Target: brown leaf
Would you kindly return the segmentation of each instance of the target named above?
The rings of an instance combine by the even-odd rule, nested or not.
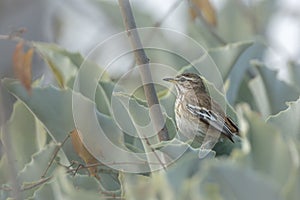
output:
[[[190,7],[189,9],[189,13],[192,20],[194,21],[197,17],[197,15],[196,8]]]
[[[31,85],[32,75],[31,71],[32,67],[32,59],[34,51],[33,47],[32,49],[31,47],[26,53],[24,56],[24,62],[23,75],[22,82],[26,89],[30,92],[31,90]]]
[[[217,24],[217,19],[215,10],[209,0],[189,0],[191,1],[190,10],[189,12],[192,19],[193,20],[198,16],[198,12],[200,11],[205,21],[209,24],[213,26],[216,26]]]
[[[13,54],[13,66],[15,77],[19,79],[20,81],[29,93],[31,92],[31,82],[32,76],[31,78],[32,60],[34,50],[35,49],[31,48],[25,53],[23,49],[24,47],[24,43],[25,42],[21,41],[16,46],[15,50]]]
[[[24,42],[20,41],[22,42],[19,42],[16,46],[15,50],[13,54],[13,66],[14,72],[16,77],[19,78],[22,73],[22,69],[24,57],[23,46],[24,46]]]
[[[99,161],[95,158],[90,153],[86,148],[82,142],[79,135],[81,133],[76,129],[72,131],[70,135],[74,150],[78,155],[87,165],[99,163]],[[97,175],[98,170],[96,165],[95,167],[90,167],[88,168],[90,175],[95,177],[98,178],[98,173]]]

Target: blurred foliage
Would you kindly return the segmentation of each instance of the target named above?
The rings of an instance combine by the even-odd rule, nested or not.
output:
[[[46,86],[42,84],[42,77],[34,82],[29,92],[19,80],[4,78],[1,82],[9,92],[17,98],[11,117],[1,129],[1,142],[7,147],[7,137],[11,140],[13,161],[5,153],[0,160],[0,199],[8,199],[12,197],[14,184],[10,171],[15,170],[19,173],[15,175],[21,189],[19,193],[23,199],[141,199],[275,199],[297,200],[300,195],[300,101],[299,96],[300,70],[296,63],[290,63],[288,83],[278,79],[277,72],[269,68],[262,60],[262,54],[267,48],[262,39],[255,38],[264,32],[274,5],[271,0],[258,1],[251,9],[241,2],[236,5],[234,0],[227,1],[219,14],[217,12],[218,24],[212,29],[226,41],[226,46],[215,37],[203,22],[195,20],[189,24],[190,36],[207,47],[207,52],[187,66],[187,61],[172,55],[164,60],[174,67],[177,73],[201,71],[206,78],[210,93],[225,108],[227,112],[240,127],[242,136],[241,142],[233,144],[228,141],[219,142],[206,158],[200,159],[197,141],[184,141],[176,129],[173,109],[175,97],[171,89],[159,85],[159,99],[164,112],[164,118],[169,131],[171,141],[158,142],[156,135],[148,135],[152,129],[146,126],[150,121],[147,105],[142,93],[129,94],[127,88],[111,77],[106,71],[90,60],[86,60],[78,53],[70,52],[54,44],[33,42],[34,49],[48,65],[52,71],[57,82]],[[101,7],[116,25],[122,26],[115,14],[119,8],[107,2],[97,1],[97,6]],[[83,128],[77,134],[75,150],[69,138],[62,146],[69,133],[78,128]],[[85,155],[89,150],[88,158],[97,159],[100,163],[89,163],[79,152],[78,147],[84,149]],[[139,24],[148,24],[143,21],[148,19],[143,12],[134,11]],[[215,76],[213,69],[216,65],[223,83],[213,83]],[[153,61],[158,62],[162,56],[157,53],[150,54]],[[95,123],[101,125],[103,134],[93,127]],[[97,175],[89,176],[91,168],[97,168]],[[154,69],[154,74],[162,73],[158,69]],[[170,42],[161,37],[161,43]],[[163,161],[168,162],[169,166],[162,166]],[[139,82],[136,75],[132,82]],[[78,127],[77,120],[84,124]],[[139,173],[129,173],[131,169]],[[115,152],[112,146],[120,150]]]

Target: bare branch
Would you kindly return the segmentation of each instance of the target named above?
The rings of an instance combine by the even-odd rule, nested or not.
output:
[[[29,41],[24,39],[21,37],[23,33],[27,31],[25,28],[20,28],[20,29],[13,31],[8,35],[0,35],[0,40],[8,40],[18,42],[25,42],[23,43],[29,47],[33,47],[33,46],[32,42]]]
[[[29,190],[39,186],[45,183],[54,177],[52,176],[48,176],[50,177],[40,179],[40,180],[34,183],[23,187],[22,190],[23,191]]]
[[[148,145],[155,156],[156,158],[159,162],[163,168],[165,170],[166,170],[166,166],[165,165],[157,153],[154,148],[152,148],[150,143],[148,139],[148,138],[145,137],[144,139],[146,140],[146,144]]]
[[[52,176],[50,176],[46,178],[43,178],[34,183],[26,185],[27,186],[22,187],[20,191],[24,191],[32,189],[41,185],[45,183],[54,177]],[[0,190],[8,191],[12,191],[14,189],[9,186],[2,186],[4,187],[0,187]]]
[[[60,145],[56,147],[50,160],[47,167],[41,177],[42,178],[44,178],[46,175],[49,169],[57,155],[59,151],[65,143],[70,136],[70,134],[68,134]]]
[[[140,75],[142,80],[145,94],[150,110],[150,117],[153,122],[155,130],[158,132],[158,136],[160,141],[168,140],[169,138],[168,131],[166,125],[161,123],[164,123],[162,112],[159,106],[158,97],[157,97],[152,78],[149,64],[149,60],[143,48],[136,26],[129,0],[119,0],[119,4],[123,18],[124,23],[130,41],[134,52],[136,62],[139,66]]]
[[[164,16],[159,20],[155,22],[152,26],[155,28],[157,28],[161,27],[161,26],[165,21],[177,8],[184,0],[178,0],[172,5],[171,6]],[[151,40],[154,36],[156,32],[153,28],[149,35],[148,36],[144,41],[144,45],[145,44],[147,45]],[[133,68],[135,66],[136,62],[137,61],[133,60],[130,68]]]

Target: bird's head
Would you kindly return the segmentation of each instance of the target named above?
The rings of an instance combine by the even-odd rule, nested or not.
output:
[[[202,92],[206,92],[206,88],[204,83],[201,77],[196,74],[192,73],[184,73],[179,75],[178,75],[174,78],[165,78],[162,80],[167,81],[173,83],[174,83],[178,93],[184,93],[191,90],[199,90]]]

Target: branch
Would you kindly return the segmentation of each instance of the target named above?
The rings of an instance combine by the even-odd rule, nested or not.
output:
[[[47,167],[41,177],[41,178],[45,178],[46,175],[49,169],[56,157],[59,151],[65,143],[70,136],[70,132],[63,141],[63,142],[56,147],[49,162]]]
[[[32,189],[36,187],[38,187],[49,181],[49,180],[53,178],[53,176],[48,176],[50,177],[40,179],[40,180],[35,183],[25,186],[22,188],[22,191],[24,191]]]
[[[154,23],[152,26],[152,27],[157,28],[161,27],[161,26],[165,21],[177,8],[184,0],[176,0],[178,1],[173,4],[162,18]],[[152,29],[152,30],[148,35],[144,41],[144,43],[148,44],[152,39],[156,33],[155,29]],[[133,60],[130,68],[133,68],[135,66],[136,62],[137,61]]]
[[[166,125],[161,123],[165,122],[164,121],[161,109],[160,110],[159,104],[158,97],[157,97],[152,78],[149,64],[149,60],[143,48],[136,26],[129,0],[119,0],[119,4],[121,11],[125,27],[131,44],[134,51],[135,58],[136,62],[139,66],[140,75],[143,83],[143,87],[150,111],[150,117],[153,122],[155,130],[158,132],[158,136],[160,141],[164,141],[169,139],[168,131]]]
[[[146,143],[148,145],[155,156],[156,158],[159,162],[163,168],[165,171],[166,169],[166,167],[162,160],[157,153],[154,148],[152,148],[150,143],[148,139],[148,138],[145,137]]]
[[[8,40],[18,42],[24,42],[24,44],[30,47],[34,47],[33,46],[32,42],[26,40],[21,37],[27,30],[24,28],[20,28],[20,29],[13,31],[7,35],[0,35],[0,40]]]
[[[31,190],[32,189],[36,187],[40,186],[48,181],[54,177],[52,175],[46,178],[43,178],[34,183],[30,184],[27,185],[22,187],[20,190],[21,191]],[[2,187],[0,187],[0,190],[8,191],[12,191],[14,189],[9,186],[5,185]]]

